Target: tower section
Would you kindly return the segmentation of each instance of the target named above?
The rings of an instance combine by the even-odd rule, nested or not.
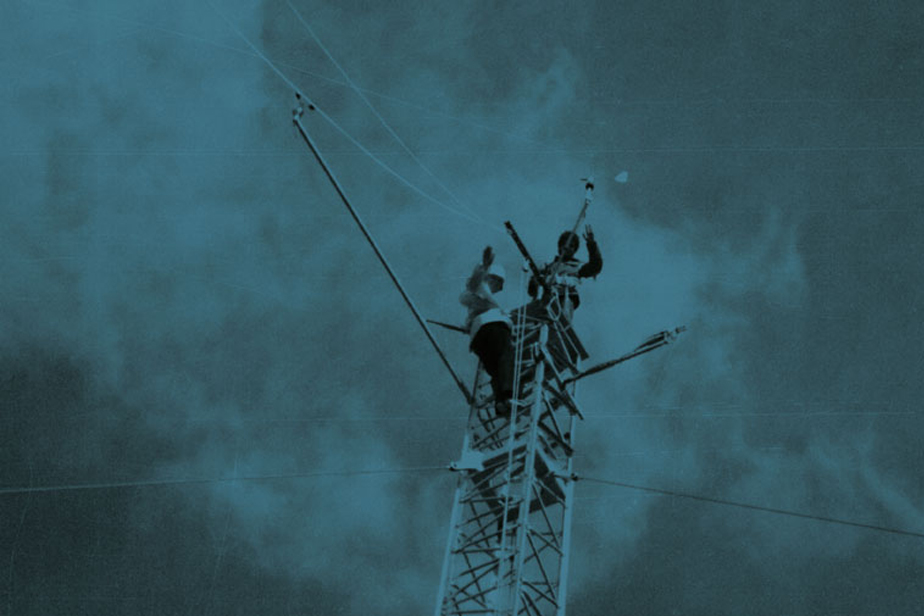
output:
[[[565,615],[573,495],[572,462],[576,422],[582,415],[574,397],[575,384],[566,380],[578,374],[580,361],[587,358],[587,353],[567,322],[557,316],[553,306],[533,305],[514,311],[515,397],[508,414],[496,411],[488,377],[479,367],[460,459],[451,466],[458,474],[437,605],[436,616],[459,616],[467,614],[557,616]]]

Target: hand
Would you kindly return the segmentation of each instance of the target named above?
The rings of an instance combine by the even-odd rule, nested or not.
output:
[[[590,243],[595,242],[595,240],[591,226],[588,223],[585,227],[584,239],[586,243]]]
[[[493,262],[494,258],[494,254],[491,246],[487,246],[483,252],[482,263],[485,268],[488,268]]]

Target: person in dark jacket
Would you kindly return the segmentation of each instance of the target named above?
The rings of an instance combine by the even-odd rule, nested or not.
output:
[[[582,279],[596,276],[601,272],[603,263],[601,254],[590,225],[586,225],[584,236],[588,251],[589,259],[585,263],[574,257],[580,246],[580,240],[577,234],[571,231],[562,232],[558,240],[558,253],[554,259],[540,270],[542,276],[558,299],[561,315],[566,322],[570,322],[574,311],[580,304],[578,288]],[[537,297],[540,285],[536,278],[531,278],[528,289],[530,296]]]

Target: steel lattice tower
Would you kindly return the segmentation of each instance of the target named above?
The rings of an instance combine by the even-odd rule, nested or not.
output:
[[[487,375],[479,368],[460,460],[452,466],[460,474],[455,494],[436,612],[437,616],[477,614],[502,615],[564,616],[565,610],[573,496],[572,462],[575,422],[582,415],[574,399],[574,383],[566,384],[566,379],[578,373],[578,363],[588,355],[566,321],[549,317],[554,310],[547,308],[520,309],[515,314],[517,400],[509,418],[495,415]]]
[[[453,505],[436,611],[437,616],[484,614],[496,616],[565,616],[574,480],[572,465],[575,423],[582,415],[574,397],[576,381],[668,344],[685,328],[659,332],[625,355],[580,372],[579,364],[589,356],[570,326],[570,312],[559,305],[558,294],[549,286],[509,221],[504,224],[543,291],[543,298],[515,311],[515,404],[508,416],[496,415],[487,377],[478,366],[473,394],[459,378],[426,323],[446,324],[424,319],[359,216],[302,122],[305,107],[319,109],[298,90],[293,122],[455,382],[471,407],[460,460],[449,467],[460,473]],[[573,231],[581,224],[593,197],[593,178],[585,178],[585,199]],[[450,324],[449,329],[466,331]]]

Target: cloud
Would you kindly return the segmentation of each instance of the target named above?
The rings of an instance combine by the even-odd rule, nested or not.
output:
[[[577,328],[597,362],[623,353],[660,329],[689,326],[674,346],[589,379],[580,388],[587,419],[579,429],[577,471],[595,476],[913,527],[920,521],[911,461],[921,456],[908,415],[828,417],[846,404],[904,412],[914,403],[915,275],[903,255],[918,240],[908,194],[891,197],[901,213],[872,212],[862,219],[824,208],[834,202],[877,204],[876,182],[840,183],[821,201],[825,175],[803,176],[797,165],[745,157],[717,165],[714,154],[682,155],[701,136],[721,146],[729,113],[657,116],[601,111],[611,82],[571,34],[600,21],[586,13],[553,28],[557,8],[546,4],[486,10],[433,6],[362,12],[355,4],[301,6],[331,50],[407,143],[477,219],[402,152],[330,66],[281,2],[216,2],[219,12],[189,3],[65,6],[35,1],[5,8],[4,66],[11,71],[10,105],[1,119],[7,146],[0,256],[8,266],[0,282],[3,405],[2,454],[5,486],[421,467],[447,463],[458,451],[465,406],[372,253],[289,123],[291,91],[233,32],[223,14],[390,166],[444,203],[442,207],[398,184],[314,113],[305,119],[424,316],[460,322],[458,291],[485,244],[493,244],[513,281],[522,261],[499,224],[511,219],[538,261],[551,256],[558,233],[574,224],[588,171],[607,178],[626,168],[632,182],[600,184],[589,215],[604,253],[604,272],[583,286]],[[23,520],[0,535],[0,551],[10,555],[5,584],[9,607],[72,612],[99,596],[100,611],[121,612],[132,601],[173,611],[230,612],[261,597],[260,609],[398,613],[433,607],[451,500],[451,475],[409,473],[217,484],[197,487],[19,497],[3,501],[3,519]],[[572,577],[573,609],[609,610],[588,598],[619,581],[638,611],[685,606],[692,613],[762,598],[765,612],[775,591],[792,597],[792,610],[809,613],[831,577],[812,568],[817,558],[855,584],[844,558],[879,562],[882,575],[920,570],[919,557],[858,535],[813,536],[809,527],[579,483]],[[464,338],[440,330],[438,337],[466,380],[473,366]],[[657,157],[618,149],[677,146]],[[914,594],[914,580],[903,582],[893,607]],[[880,357],[879,365],[847,360],[856,354]],[[898,165],[890,178],[899,186],[910,168]],[[846,332],[821,317],[847,319]],[[905,311],[880,298],[901,296]],[[680,95],[699,85],[679,81]],[[519,301],[513,284],[503,300]]]

